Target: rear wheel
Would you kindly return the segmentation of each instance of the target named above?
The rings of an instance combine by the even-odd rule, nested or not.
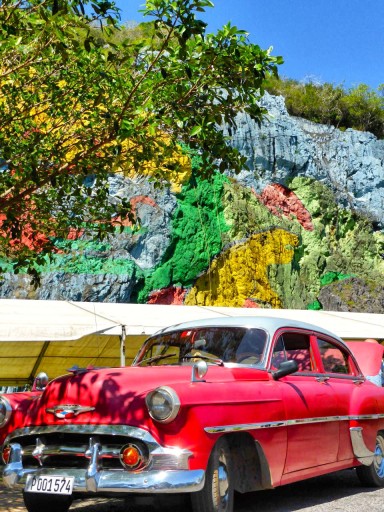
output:
[[[50,494],[35,493],[23,492],[24,503],[26,508],[29,512],[67,512],[71,505],[72,501],[72,496],[58,496]]]
[[[374,455],[374,459],[371,465],[367,466],[360,466],[356,468],[357,475],[363,485],[373,487],[384,487],[384,438],[382,434],[378,434],[376,439],[376,443]]]
[[[205,484],[202,490],[191,494],[192,508],[193,512],[232,512],[233,508],[234,494],[232,462],[229,448],[226,440],[222,437],[216,444],[211,454],[208,465],[205,478]]]

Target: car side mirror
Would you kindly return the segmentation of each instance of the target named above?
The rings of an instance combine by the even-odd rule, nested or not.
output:
[[[38,373],[33,382],[32,391],[43,391],[47,385],[49,380],[48,376],[45,372],[41,372],[39,373]]]
[[[298,366],[297,362],[293,360],[288,360],[290,361],[285,361],[280,364],[278,370],[272,372],[272,375],[274,380],[278,380],[283,377],[294,373],[298,371]]]

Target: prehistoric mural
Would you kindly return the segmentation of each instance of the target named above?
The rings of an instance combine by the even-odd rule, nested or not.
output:
[[[237,176],[216,174],[209,179],[205,178],[198,154],[183,148],[179,156],[181,172],[172,177],[170,186],[159,189],[145,176],[138,177],[117,169],[110,177],[110,194],[130,199],[138,224],[119,226],[115,235],[103,241],[92,242],[82,233],[75,233],[67,240],[55,239],[58,253],[41,268],[41,282],[35,287],[27,275],[7,273],[0,278],[0,297],[22,298],[249,307],[307,309],[334,309],[356,311],[383,312],[384,290],[381,285],[384,273],[384,239],[380,219],[372,212],[377,211],[377,198],[383,197],[378,181],[383,164],[384,148],[368,134],[357,135],[351,130],[349,136],[353,142],[358,137],[359,145],[351,147],[350,179],[354,176],[354,183],[347,182],[340,166],[337,180],[331,160],[328,169],[323,137],[319,137],[319,131],[330,133],[329,127],[305,124],[288,116],[277,100],[280,111],[270,123],[260,129],[253,127],[252,139],[245,124],[233,142],[250,155],[250,170]],[[294,133],[289,139],[290,148],[273,142],[279,133],[285,134],[281,120]],[[305,150],[299,149],[301,136],[306,142]],[[365,174],[371,177],[370,189],[363,178]],[[314,157],[320,150],[315,144],[321,144],[322,158]],[[339,140],[343,135],[333,129],[334,138]],[[362,157],[352,152],[359,151],[364,142]],[[330,151],[335,152],[333,141]]]

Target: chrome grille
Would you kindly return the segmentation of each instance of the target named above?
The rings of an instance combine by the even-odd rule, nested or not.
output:
[[[11,442],[17,442],[22,446],[23,464],[26,468],[30,467],[61,468],[67,467],[86,468],[89,464],[91,453],[90,449],[91,445],[97,442],[101,447],[99,454],[99,461],[100,469],[112,468],[123,469],[120,460],[120,449],[129,442],[140,445],[148,460],[149,458],[148,449],[144,443],[133,438],[129,438],[106,436],[82,436],[70,434],[59,434],[55,433],[42,436],[30,436],[15,438]]]
[[[94,463],[93,458],[97,458],[97,466],[100,470],[105,469],[117,469],[126,471],[120,462],[120,452],[122,447],[130,443],[138,445],[147,460],[147,465],[138,471],[155,470],[189,470],[189,459],[192,454],[189,450],[181,450],[176,447],[162,447],[149,432],[143,429],[126,425],[77,425],[65,424],[62,425],[26,427],[15,430],[7,438],[5,443],[19,447],[22,454],[22,464],[24,468],[55,468],[59,469],[72,468],[80,469],[87,468]],[[96,452],[94,448],[97,444]]]

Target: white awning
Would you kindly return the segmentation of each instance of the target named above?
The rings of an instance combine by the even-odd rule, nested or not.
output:
[[[99,316],[92,312],[92,308],[84,309],[80,303],[61,301],[52,301],[0,299],[0,341],[45,341],[78,339],[88,334],[100,333],[115,326],[116,322],[107,318]]]

